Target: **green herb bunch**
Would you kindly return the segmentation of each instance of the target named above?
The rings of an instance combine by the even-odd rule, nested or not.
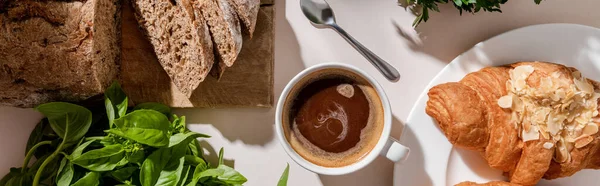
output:
[[[116,82],[105,91],[104,104],[91,109],[71,103],[55,102],[40,105],[34,109],[47,116],[33,130],[27,143],[26,157],[22,168],[11,168],[9,173],[0,180],[0,186],[48,185],[69,186],[126,185],[150,186],[157,185],[173,186],[218,185],[240,185],[246,182],[246,178],[234,169],[223,164],[223,148],[219,153],[219,161],[217,165],[212,166],[205,159],[197,138],[206,138],[211,136],[190,131],[186,127],[184,116],[179,117],[171,113],[170,108],[159,103],[148,103],[140,104],[132,108],[128,108],[128,98]],[[29,167],[29,161],[35,156],[37,160]]]
[[[451,0],[454,6],[460,11],[461,15],[463,11],[471,13],[475,13],[481,10],[489,12],[502,12],[500,9],[500,5],[505,3],[509,0]],[[449,0],[406,0],[407,4],[414,4],[418,5],[421,9],[420,14],[414,19],[413,26],[415,27],[422,22],[426,22],[429,18],[429,10],[440,12],[437,4],[445,4],[449,2]],[[534,0],[535,4],[540,4],[542,0]]]

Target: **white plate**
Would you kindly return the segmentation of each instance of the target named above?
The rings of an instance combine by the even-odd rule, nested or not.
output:
[[[394,185],[452,185],[464,181],[472,181],[483,182],[505,179],[500,171],[489,168],[483,158],[476,153],[453,148],[425,111],[425,106],[428,99],[426,95],[430,87],[443,83],[457,81],[464,77],[467,73],[475,71],[487,66],[496,66],[519,61],[549,61],[575,67],[581,71],[583,75],[591,79],[600,80],[600,29],[580,25],[568,24],[545,24],[525,27],[513,30],[479,43],[469,50],[457,57],[440,72],[427,87],[421,95],[409,115],[401,140],[406,145],[411,148],[411,154],[404,164],[395,166],[394,177]],[[540,182],[540,185],[588,185],[600,182],[600,171],[590,170],[585,170],[579,172],[572,177]]]

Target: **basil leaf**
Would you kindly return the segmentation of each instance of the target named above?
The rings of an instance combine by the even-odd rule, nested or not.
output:
[[[160,148],[149,155],[143,163],[141,167],[140,174],[140,181],[142,184],[142,186],[153,186],[158,180],[159,175],[160,177],[160,172],[164,167],[169,159],[171,155],[170,148]]]
[[[141,166],[145,157],[144,151],[140,150],[134,150],[133,152],[127,153],[126,152],[126,157],[129,163],[133,163]]]
[[[284,171],[281,176],[277,185],[278,186],[287,186],[289,171],[289,164],[287,164],[286,169],[285,167]]]
[[[56,184],[60,186],[65,185],[70,185],[74,177],[74,169],[73,165],[67,158],[63,158],[60,164],[60,166],[58,170],[58,174],[56,178]]]
[[[47,117],[51,127],[59,136],[61,138],[64,140],[63,143],[68,144],[75,143],[79,141],[85,134],[89,130],[91,123],[92,117],[92,113],[87,109],[81,106],[69,103],[59,102],[52,102],[50,103],[42,104],[35,108],[35,109],[43,114]]]
[[[126,167],[110,172],[111,177],[116,178],[114,179],[122,183],[125,182],[132,176],[135,171],[139,170],[138,167],[134,166],[130,166],[132,167]]]
[[[207,165],[205,161],[201,158],[193,155],[185,155],[184,158],[185,158],[185,162],[186,164],[198,167],[199,166],[207,167]]]
[[[88,140],[90,141],[86,141],[86,142],[79,145],[75,148],[69,157],[71,159],[75,159],[82,155],[82,154],[85,149],[86,148],[94,142],[97,140]]]
[[[6,182],[5,186],[17,186],[32,185],[32,183],[31,183],[33,179],[29,174],[19,174],[12,177]]]
[[[188,131],[186,127],[185,116],[178,117],[177,115],[173,114],[172,116],[173,120],[172,125],[172,131],[170,132],[177,133],[184,133]]]
[[[223,172],[222,174],[218,175],[218,179],[226,183],[236,185],[240,185],[246,182],[247,180],[245,177],[238,172],[232,168],[225,165],[220,165],[216,168],[219,170],[222,170]]]
[[[154,110],[159,112],[163,114],[168,117],[171,113],[171,109],[170,107],[160,103],[148,102],[146,103],[142,103],[137,105],[132,109],[135,110],[139,110],[143,109]]]
[[[189,144],[188,142],[188,147],[192,155],[203,158],[203,151],[199,144],[198,140],[192,140]]]
[[[181,179],[182,174],[184,166],[184,157],[180,157],[178,160],[172,159],[168,162],[166,167],[160,172],[160,175],[157,181],[156,186],[166,186],[177,185]]]
[[[202,167],[198,166],[197,166],[194,171],[193,177],[190,183],[187,184],[187,186],[196,186],[200,180],[200,179],[214,177],[221,175],[224,173],[224,170],[214,169],[203,169]]]
[[[12,184],[16,181],[11,181],[13,178],[22,176],[22,174],[21,172],[23,168],[17,168],[11,167],[9,173],[8,173],[1,179],[0,180],[0,185],[3,186],[8,186],[9,180]],[[18,179],[20,179],[19,177]]]
[[[60,165],[61,158],[57,157],[58,158],[54,158],[47,163],[46,167],[42,170],[40,178],[40,182],[47,179],[57,174],[58,169]],[[35,175],[38,170],[43,162],[47,160],[47,158],[51,156],[51,154],[48,154],[35,161],[33,164],[30,168],[27,169],[29,175]]]
[[[127,110],[128,104],[128,99],[118,83],[117,82],[113,82],[110,87],[107,88],[104,94],[105,100],[105,105],[106,111],[109,121],[110,128],[112,128],[114,119],[116,119],[121,117],[125,115]]]
[[[194,140],[201,137],[204,138],[208,138],[211,136],[194,132],[187,132],[185,133],[178,133],[171,136],[169,140],[169,147],[172,147],[179,144],[184,141],[187,141]]]
[[[97,186],[100,184],[100,180],[101,174],[97,172],[88,172],[85,176],[80,179],[70,186]]]
[[[184,156],[187,149],[187,143],[180,143],[180,144],[172,147],[166,148],[160,148],[155,151],[146,158],[143,163],[141,167],[140,174],[140,181],[143,186],[151,186],[156,184],[160,175],[162,170],[166,167],[169,162],[174,162],[178,160]]]
[[[223,163],[223,158],[224,150],[222,147],[219,152],[218,159],[218,165],[222,165]]]
[[[178,181],[177,186],[182,186],[188,181],[190,177],[189,176],[193,173],[191,168],[193,167],[190,166],[184,166],[181,178],[179,182]]]
[[[32,131],[28,139],[25,153],[29,152],[31,148],[40,142],[45,141],[50,141],[54,142],[50,145],[39,146],[34,153],[34,157],[38,158],[38,159],[45,155],[52,153],[56,148],[60,142],[58,139],[58,135],[53,131],[47,119],[45,118],[40,120],[40,121]]]
[[[143,144],[155,147],[161,147],[169,145],[169,136],[168,132],[170,123],[165,115],[153,110],[137,110],[113,121],[117,128],[108,130],[108,132],[137,142]]]
[[[123,165],[128,162],[123,163],[122,160],[125,159],[125,152],[121,144],[117,144],[115,145],[110,145],[103,148],[89,151],[76,158],[72,159],[73,164],[75,164],[90,170],[95,171],[112,171],[115,167]]]
[[[30,149],[38,143],[42,141],[43,135],[43,130],[46,125],[47,125],[47,120],[43,119],[35,126],[34,130],[32,130],[30,134],[27,142],[26,147],[25,156],[29,151]]]

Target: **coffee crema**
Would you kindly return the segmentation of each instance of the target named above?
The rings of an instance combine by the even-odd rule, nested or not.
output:
[[[286,103],[283,119],[288,118],[283,123],[284,132],[288,141],[294,150],[305,159],[317,165],[328,167],[340,167],[352,164],[360,160],[371,151],[378,141],[383,128],[383,108],[379,97],[375,89],[368,82],[358,75],[349,71],[338,69],[327,69],[314,72],[300,81],[296,89],[291,91],[287,99],[292,100]]]

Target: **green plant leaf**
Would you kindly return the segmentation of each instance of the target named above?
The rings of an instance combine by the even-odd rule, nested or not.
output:
[[[220,182],[224,183],[228,185],[240,185],[246,182],[247,180],[243,175],[231,168],[225,165],[219,165],[217,168],[207,169],[203,171],[197,167],[194,172],[194,176],[192,180],[187,186],[192,186],[198,183],[211,182],[215,182],[209,178],[216,178]]]
[[[100,184],[100,180],[101,174],[97,172],[88,172],[85,176],[78,180],[73,184],[70,186],[97,186]]]
[[[132,109],[134,110],[138,110],[145,109],[154,110],[159,112],[163,114],[168,117],[171,113],[171,108],[163,104],[151,102],[146,102],[148,103],[142,103],[137,105]]]
[[[25,154],[27,154],[31,148],[32,147],[38,143],[42,141],[43,135],[43,130],[44,128],[47,124],[47,120],[43,119],[35,126],[35,127],[30,134],[26,145],[26,149]]]
[[[189,186],[196,186],[200,180],[201,179],[209,177],[215,177],[223,174],[223,172],[225,171],[214,168],[215,169],[203,169],[203,168],[198,166],[198,167],[195,168],[192,180],[186,185]]]
[[[3,186],[17,186],[32,185],[31,181],[32,179],[30,175],[31,174],[24,174],[16,173],[11,177],[10,177]],[[11,171],[12,173],[12,169],[11,167]],[[20,172],[20,169],[19,170]]]
[[[172,147],[166,148],[160,148],[155,151],[146,158],[143,163],[140,169],[140,181],[143,186],[151,186],[156,184],[160,175],[162,170],[167,166],[168,162],[175,162],[175,160],[178,160],[184,156],[186,152],[187,148],[187,143],[180,143],[180,144]]]
[[[51,160],[49,160],[49,162],[43,170],[42,170],[40,178],[41,181],[45,180],[51,177],[56,175],[59,167],[60,167],[61,158],[54,158]],[[51,155],[52,154],[47,154],[34,162],[31,167],[27,169],[28,173],[29,174],[33,176],[34,175],[35,175],[38,170],[43,162],[47,160]]]
[[[59,102],[52,102],[50,103],[42,104],[35,108],[35,109],[43,114],[47,117],[51,127],[63,140],[63,144],[70,144],[78,142],[85,134],[89,130],[92,118],[92,113],[87,109],[81,106],[69,103]]]
[[[105,104],[106,112],[108,117],[110,128],[112,128],[114,119],[120,118],[121,117],[125,115],[127,110],[128,104],[128,99],[126,95],[123,91],[119,84],[117,82],[113,82],[110,87],[107,88],[104,94],[105,100]]]
[[[58,186],[69,185],[70,185],[74,177],[74,169],[73,165],[67,158],[63,158],[60,164],[60,165],[56,179],[56,183]]]
[[[143,163],[140,169],[140,181],[143,186],[153,186],[157,182],[160,175],[160,171],[163,169],[167,162],[170,158],[171,154],[170,148],[160,148],[148,156]]]
[[[201,166],[206,168],[207,167],[207,163],[201,158],[193,155],[186,155],[184,156],[185,160],[185,163],[189,165],[196,166],[196,167]]]
[[[191,132],[179,133],[175,134],[170,137],[169,142],[169,147],[174,147],[172,146],[178,145],[183,142],[186,141],[196,140],[196,138],[208,138],[211,136],[207,135],[198,133],[189,131]]]
[[[143,144],[155,147],[161,147],[169,145],[169,127],[170,123],[167,117],[159,112],[152,110],[136,110],[118,119],[113,120],[117,128],[108,130],[108,132],[137,142]]]
[[[125,152],[121,144],[117,144],[115,145],[110,145],[103,148],[89,151],[76,158],[72,159],[72,163],[93,171],[112,171],[115,167],[123,165],[128,162],[122,162],[125,157]]]
[[[177,184],[177,186],[181,186],[185,185],[186,181],[189,180],[190,176],[191,175],[193,174],[192,169],[191,171],[192,166],[184,166],[181,178]]]
[[[157,181],[156,186],[173,186],[178,184],[181,179],[184,166],[184,157],[180,157],[178,160],[174,159],[171,159],[160,173],[160,175]]]
[[[232,168],[225,165],[219,165],[216,169],[223,170],[223,173],[217,177],[220,180],[226,183],[234,185],[240,185],[246,182],[247,180],[245,177],[238,172]]]
[[[23,176],[22,172],[22,168],[18,168],[12,167],[11,169],[10,167],[9,173],[8,173],[1,179],[0,180],[0,186],[9,186],[9,182],[10,180],[10,184],[14,184],[16,180],[17,181],[20,181],[20,176],[21,178]],[[15,180],[12,179],[16,177],[19,177]]]
[[[144,151],[142,150],[135,150],[135,151],[128,153],[126,153],[126,157],[129,163],[132,163],[137,164],[141,166],[142,162],[143,163],[145,156]]]
[[[289,164],[287,164],[286,169],[285,167],[284,171],[281,176],[277,185],[278,186],[287,186],[289,171]]]
[[[222,147],[219,151],[218,160],[218,165],[222,165],[223,163],[224,150]]]
[[[90,145],[97,140],[93,139],[95,140],[90,140],[83,143],[77,146],[69,156],[70,159],[75,159],[82,155],[84,150]]]
[[[134,172],[139,170],[137,166],[129,166],[131,167],[126,167],[110,172],[111,177],[116,178],[114,179],[122,183],[125,182],[132,176]]]
[[[203,151],[199,144],[198,140],[192,140],[189,144],[188,142],[188,147],[190,151],[191,154],[198,157],[202,158],[203,156]]]

